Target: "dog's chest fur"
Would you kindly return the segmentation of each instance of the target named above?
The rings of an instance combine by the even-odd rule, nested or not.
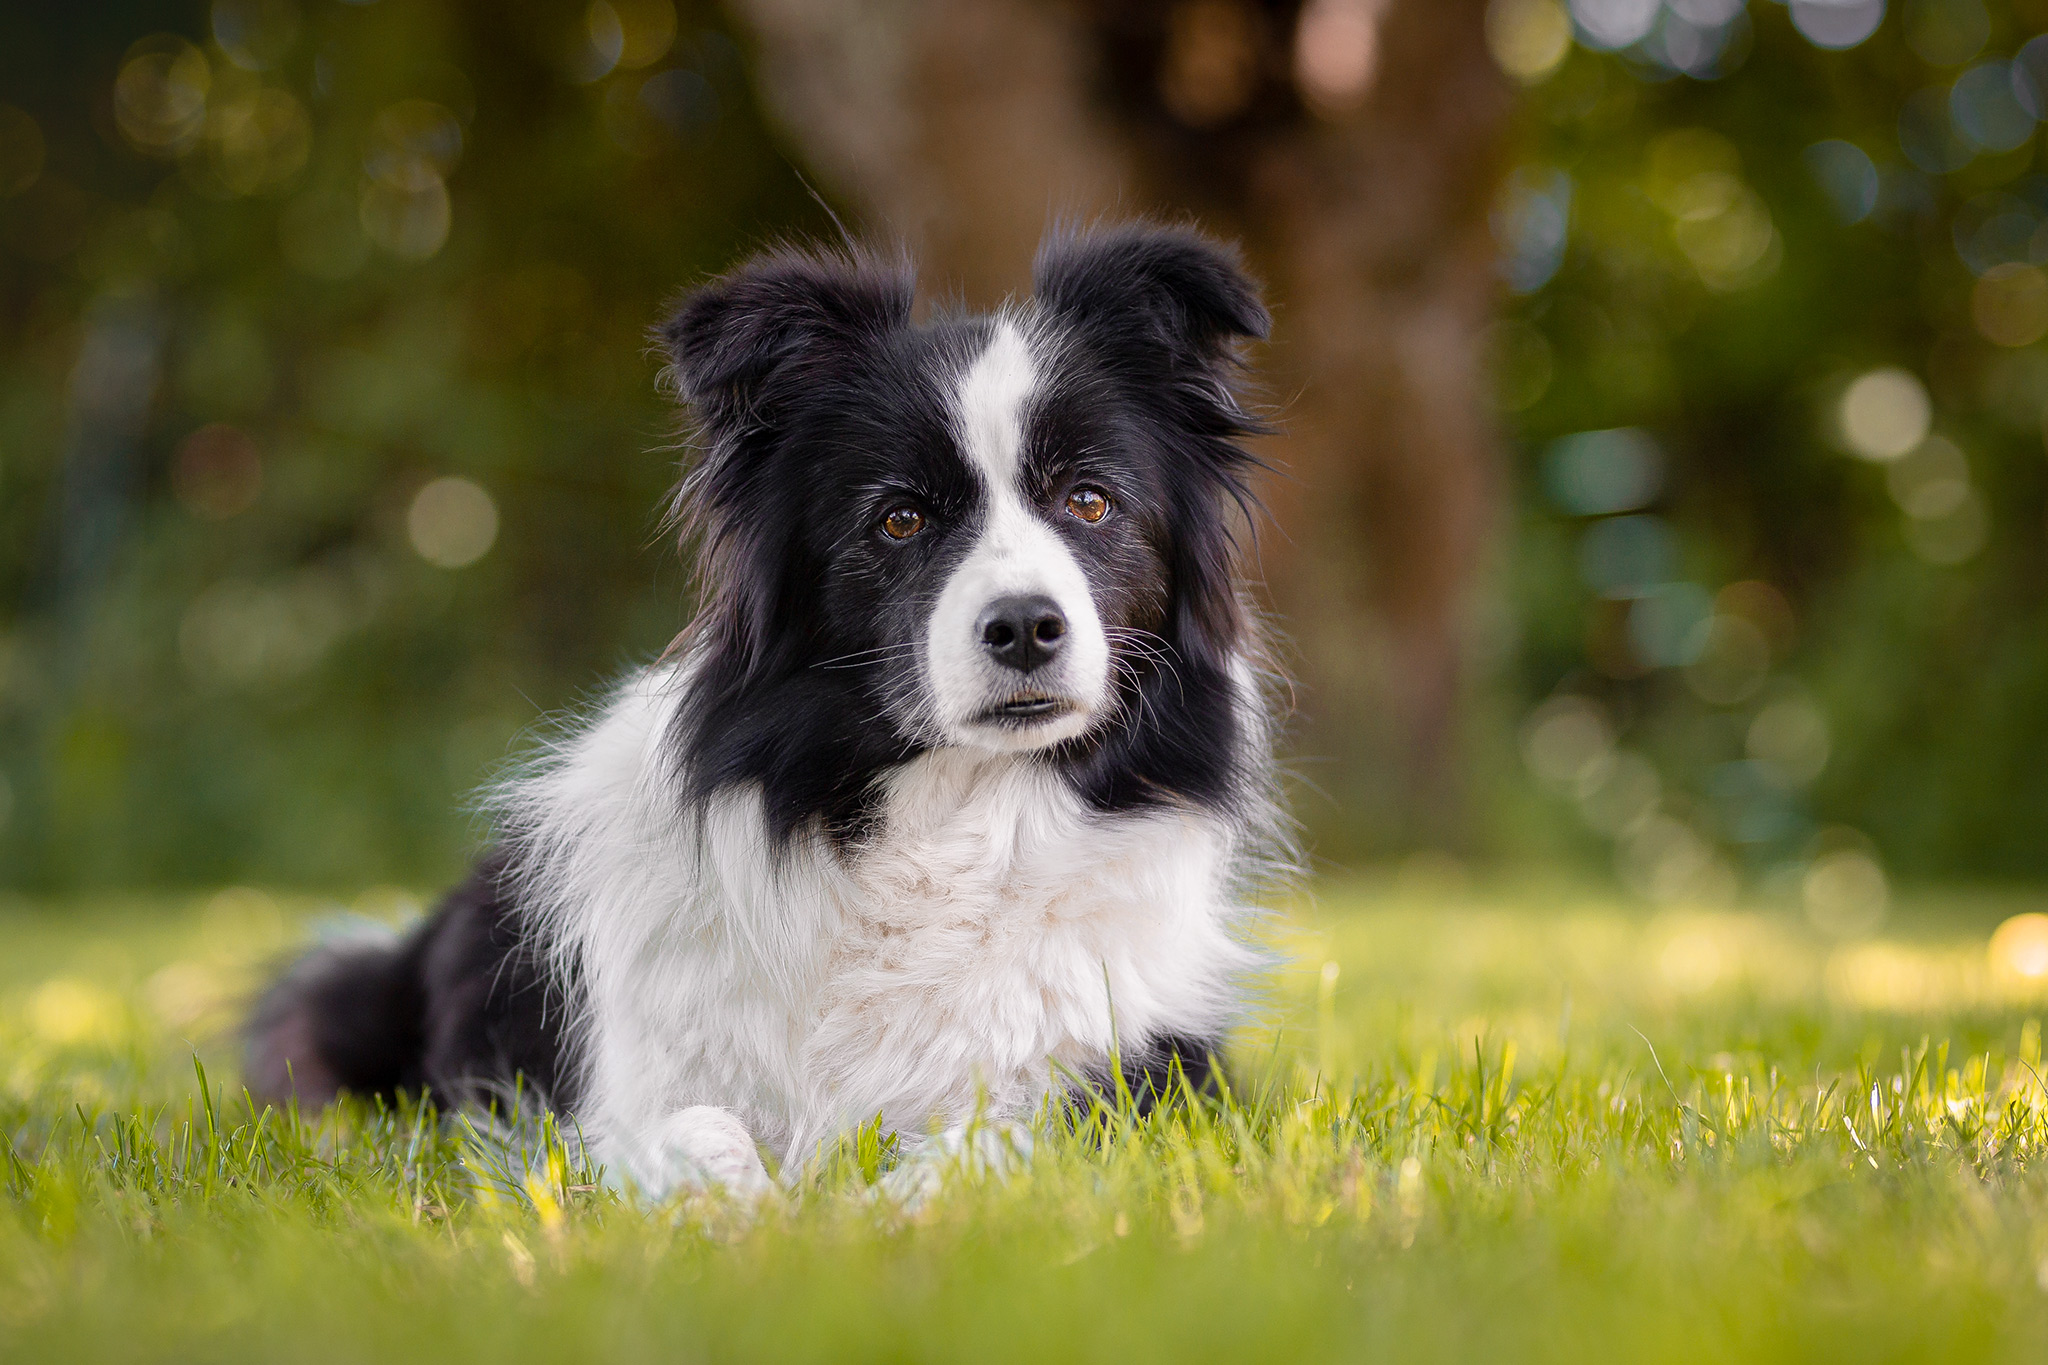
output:
[[[1228,909],[1220,903],[1228,837],[1206,818],[1177,813],[1105,818],[1087,813],[1056,777],[1028,759],[974,757],[942,750],[905,767],[892,780],[881,834],[847,864],[838,920],[813,1003],[814,1025],[803,1046],[806,1069],[831,1089],[907,1120],[916,1109],[956,1111],[986,1085],[991,1102],[1007,1106],[1056,1082],[1050,1062],[1080,1071],[1104,1062],[1120,1034],[1137,1042],[1163,1028],[1214,1033],[1238,953],[1228,934]]]
[[[660,815],[661,725],[675,692],[642,680],[547,774],[517,794],[538,836],[535,887],[553,938],[574,949],[588,989],[585,1123],[612,1159],[630,1164],[637,1139],[678,1108],[705,1103],[735,1110],[758,1137],[791,1155],[879,1113],[886,1127],[912,1133],[974,1112],[1023,1113],[1069,1075],[1099,1069],[1117,1045],[1132,1051],[1162,1033],[1214,1038],[1228,1025],[1246,952],[1231,934],[1240,913],[1229,896],[1233,832],[1209,816],[1180,811],[1105,816],[1089,811],[1056,776],[1032,758],[934,750],[886,778],[882,815],[866,843],[845,852],[808,837],[777,856],[765,841],[757,794],[740,790],[714,801],[693,836],[677,836]],[[589,835],[601,829],[616,856],[595,852]]]

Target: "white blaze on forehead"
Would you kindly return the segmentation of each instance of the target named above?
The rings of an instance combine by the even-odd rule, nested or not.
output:
[[[997,322],[987,347],[964,372],[957,394],[963,450],[980,472],[992,497],[1016,485],[1020,463],[1025,408],[1037,383],[1036,367],[1028,343],[1016,325],[1006,320]]]
[[[1089,726],[1107,701],[1108,643],[1085,573],[1061,538],[1024,493],[1022,468],[1025,425],[1040,377],[1028,339],[1013,321],[997,321],[983,350],[962,373],[956,391],[956,434],[963,456],[979,477],[983,495],[979,533],[941,592],[929,623],[926,652],[927,679],[940,725],[953,742],[1006,750],[1039,748],[1076,735]],[[1068,625],[1057,659],[1031,675],[1030,687],[1068,700],[1073,709],[1057,720],[1023,730],[990,724],[982,717],[1018,692],[1021,676],[993,662],[982,642],[980,622],[986,609],[1002,597],[1042,594],[1054,600]]]

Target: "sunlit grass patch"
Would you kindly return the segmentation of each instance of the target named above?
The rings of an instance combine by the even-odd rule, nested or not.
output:
[[[1540,886],[1503,892],[1333,887],[1282,918],[1266,1021],[1239,1039],[1229,1091],[1144,1118],[1117,1104],[1042,1116],[1031,1166],[1005,1180],[968,1170],[914,1209],[881,1193],[894,1149],[868,1128],[790,1180],[790,1197],[751,1211],[699,1196],[651,1211],[623,1198],[580,1158],[573,1130],[530,1119],[509,1144],[478,1119],[446,1121],[416,1106],[344,1105],[318,1115],[252,1111],[233,1083],[233,1007],[317,907],[238,894],[185,905],[38,912],[14,925],[0,1020],[0,1353],[30,1358],[639,1358],[912,1359],[1415,1357],[1746,1359],[2027,1356],[2048,1331],[2048,1097],[2040,1073],[2041,976],[2026,972],[2028,898],[1929,899],[1903,909],[1892,937],[1837,942],[1772,909],[1656,914]]]

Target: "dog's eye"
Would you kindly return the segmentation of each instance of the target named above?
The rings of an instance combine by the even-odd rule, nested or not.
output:
[[[881,524],[885,534],[896,540],[907,539],[919,533],[926,526],[926,517],[914,507],[904,506],[890,510],[884,517]]]
[[[1074,489],[1068,496],[1065,504],[1071,514],[1088,523],[1100,522],[1110,510],[1111,504],[1107,495],[1097,488],[1085,486]]]

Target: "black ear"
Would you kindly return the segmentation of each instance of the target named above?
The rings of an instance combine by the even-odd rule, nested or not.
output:
[[[867,346],[890,330],[908,323],[914,295],[914,271],[907,259],[888,262],[866,254],[814,255],[790,249],[763,254],[689,295],[659,331],[677,392],[712,429],[739,416],[758,416],[772,409],[781,379],[826,360],[834,351]]]
[[[1119,343],[1165,346],[1174,360],[1206,368],[1230,357],[1237,338],[1266,338],[1271,321],[1234,248],[1186,228],[1137,223],[1092,231],[1056,232],[1041,245],[1034,264],[1034,291],[1040,306],[1114,347]]]

